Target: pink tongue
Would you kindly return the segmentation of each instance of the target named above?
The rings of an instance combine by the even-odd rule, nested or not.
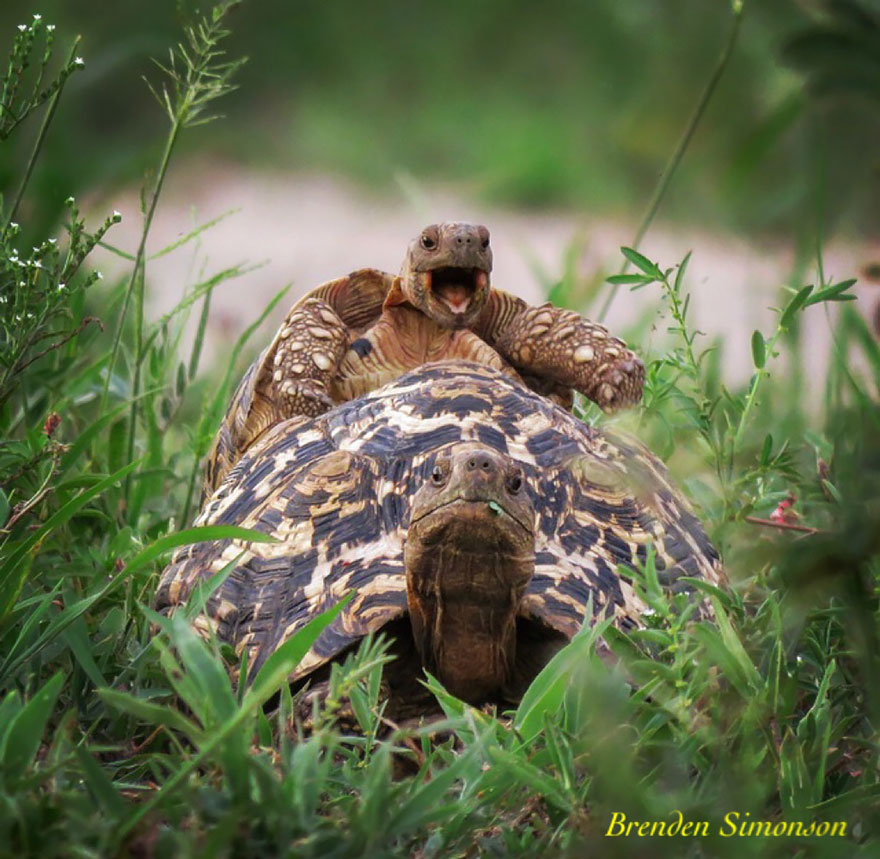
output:
[[[469,302],[470,298],[470,293],[466,287],[459,285],[444,285],[439,290],[440,296],[454,312],[459,312],[465,308]]]

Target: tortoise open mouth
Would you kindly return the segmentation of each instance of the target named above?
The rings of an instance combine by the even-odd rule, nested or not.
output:
[[[427,272],[428,287],[435,296],[441,301],[455,314],[462,314],[467,310],[478,290],[485,288],[488,281],[487,273],[477,268],[445,267]]]

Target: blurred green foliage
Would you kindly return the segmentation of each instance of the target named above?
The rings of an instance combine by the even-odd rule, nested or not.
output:
[[[264,0],[243,5],[232,16],[231,52],[251,57],[224,109],[236,120],[188,141],[200,158],[217,155],[284,171],[335,170],[388,190],[400,172],[444,183],[492,202],[526,206],[567,206],[632,217],[640,213],[717,58],[732,22],[730,0],[667,0],[663,2],[482,0],[340,2]],[[702,122],[663,213],[681,220],[765,234],[791,229],[816,207],[813,178],[819,164],[827,165],[828,179],[823,200],[825,227],[867,232],[880,215],[880,149],[869,144],[880,134],[876,81],[878,6],[875,0],[764,0],[746,3],[742,29],[729,66]],[[69,33],[82,32],[87,68],[71,85],[60,116],[66,134],[56,136],[33,190],[55,196],[139,180],[152,155],[141,143],[158,140],[156,117],[140,75],[156,76],[150,57],[162,59],[193,5],[190,1],[106,4],[95,0],[45,0],[39,6],[17,0],[0,6],[0,27],[5,32],[37,10]],[[0,181],[4,185],[24,154],[2,153]],[[828,64],[844,62],[848,74],[831,73],[835,86],[805,86],[829,81]],[[53,208],[36,192],[34,205]]]

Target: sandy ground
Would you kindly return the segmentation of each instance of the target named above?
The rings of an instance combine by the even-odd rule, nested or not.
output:
[[[327,280],[367,265],[397,272],[408,240],[425,224],[446,219],[486,223],[492,234],[495,263],[492,283],[536,303],[543,300],[542,278],[549,283],[561,277],[567,249],[578,243],[577,270],[589,279],[599,270],[616,271],[622,259],[617,248],[632,241],[633,225],[566,213],[528,213],[490,208],[447,191],[434,189],[407,192],[407,183],[402,182],[380,198],[329,176],[301,174],[279,175],[215,165],[195,170],[184,170],[170,176],[158,209],[148,249],[152,253],[172,243],[199,224],[235,209],[193,243],[148,263],[148,311],[154,318],[174,306],[186,288],[218,271],[237,264],[262,264],[245,276],[222,284],[215,290],[206,342],[206,361],[222,359],[239,333],[257,317],[273,294],[288,282],[294,285],[268,323],[251,341],[255,348],[265,344],[289,306],[300,295]],[[792,267],[792,248],[758,249],[734,238],[666,227],[661,223],[652,229],[642,246],[643,253],[669,267],[693,250],[686,283],[692,293],[691,320],[705,335],[705,346],[718,334],[727,342],[723,366],[728,382],[742,381],[751,373],[750,336],[756,327],[768,334],[773,325],[772,307]],[[136,192],[123,192],[102,200],[96,214],[117,208],[124,220],[107,238],[117,246],[132,251],[137,245],[141,223]],[[838,280],[855,276],[868,261],[880,258],[880,240],[872,246],[831,245],[825,252],[825,276]],[[819,374],[827,359],[832,315],[813,307],[804,319],[806,373]],[[633,293],[622,287],[606,323],[619,333],[654,308],[659,286]],[[857,286],[862,311],[873,315],[880,293],[876,283]],[[95,259],[108,277],[123,271],[124,261],[103,251]],[[651,335],[651,343],[635,344],[636,348],[660,348],[666,325],[660,321]],[[816,272],[808,271],[806,282],[812,282]]]

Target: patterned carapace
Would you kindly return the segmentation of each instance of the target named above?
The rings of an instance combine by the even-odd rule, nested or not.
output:
[[[354,590],[354,598],[319,639],[296,672],[299,678],[408,611],[404,548],[413,496],[430,477],[437,457],[466,442],[506,455],[520,467],[534,509],[535,569],[516,612],[570,639],[584,622],[590,597],[596,616],[609,610],[622,628],[635,626],[646,609],[619,565],[638,565],[653,546],[661,583],[678,591],[680,576],[698,577],[716,586],[725,581],[719,557],[690,508],[671,483],[661,462],[636,441],[617,438],[591,427],[499,371],[469,362],[446,361],[424,366],[374,392],[338,406],[316,418],[296,417],[273,427],[240,460],[202,510],[196,524],[236,524],[274,535],[281,542],[263,545],[226,540],[193,545],[178,550],[162,576],[155,604],[164,612],[185,601],[195,587],[243,553],[198,620],[240,651],[247,647],[254,668],[311,618]]]

